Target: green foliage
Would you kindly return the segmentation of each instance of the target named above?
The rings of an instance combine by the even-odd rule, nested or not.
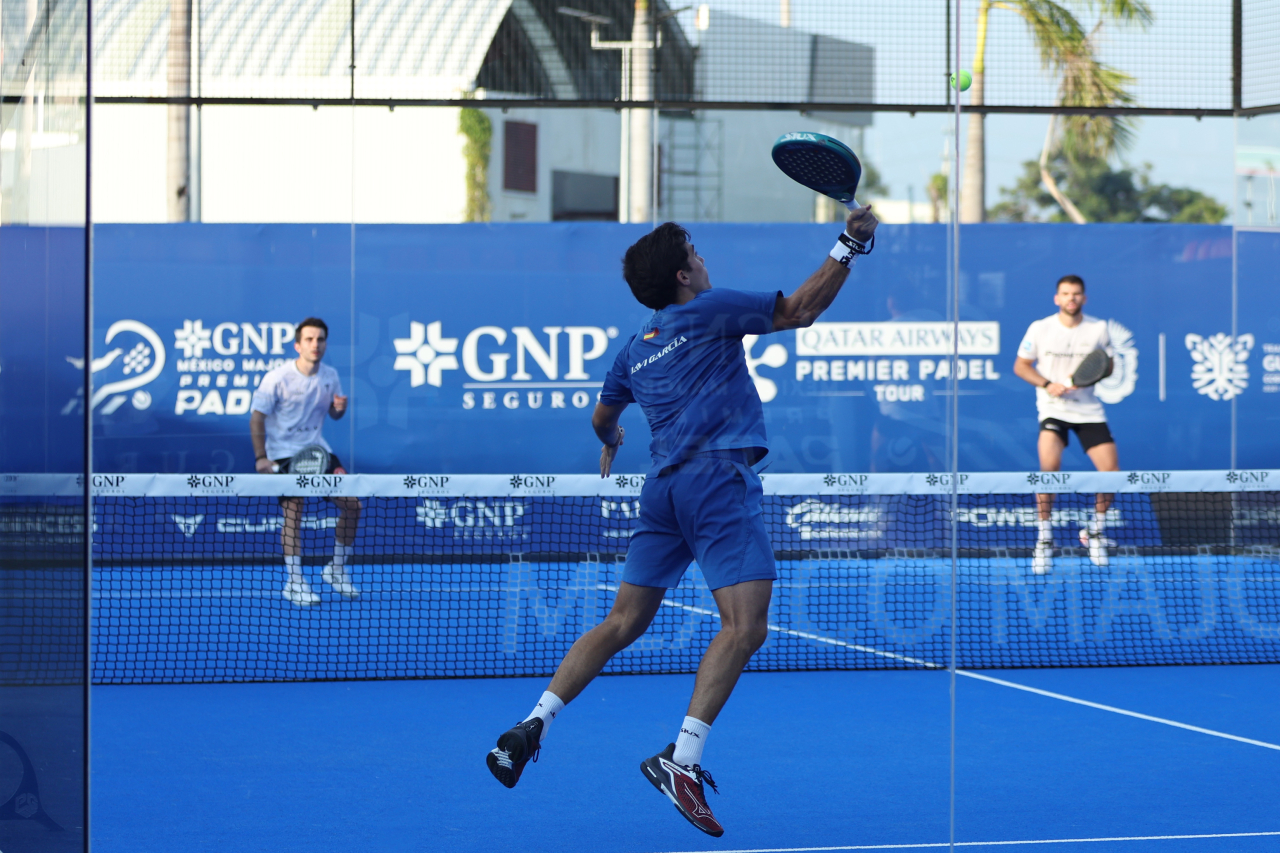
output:
[[[1227,215],[1226,208],[1210,196],[1189,188],[1177,188],[1151,182],[1149,164],[1137,170],[1130,167],[1113,169],[1105,159],[1093,157],[1071,159],[1059,152],[1049,162],[1049,171],[1064,193],[1090,222],[1220,223]],[[1034,161],[1025,161],[1024,171],[1013,188],[1001,188],[1003,200],[990,210],[991,221],[1020,222],[1070,222],[1042,183],[1039,164]]]
[[[863,172],[859,184],[858,196],[867,197],[877,197],[884,198],[889,196],[889,186],[884,184],[881,175],[874,165],[862,160]]]
[[[463,148],[465,167],[466,195],[464,221],[471,222],[489,221],[491,217],[491,207],[488,191],[488,170],[491,150],[492,122],[480,109],[462,108],[459,117],[459,132],[466,140]]]

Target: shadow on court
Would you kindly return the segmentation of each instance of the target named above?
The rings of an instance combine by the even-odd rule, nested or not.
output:
[[[708,797],[727,833],[718,841],[697,833],[639,774],[638,763],[673,740],[692,685],[692,675],[602,677],[554,723],[539,764],[529,764],[517,789],[504,789],[488,774],[483,757],[499,734],[527,712],[544,687],[544,679],[401,681],[281,684],[112,686],[94,690],[93,759],[93,844],[98,853],[145,853],[205,849],[223,851],[379,850],[644,851],[743,850],[938,844],[948,840],[949,695],[945,672],[747,673],[712,733],[705,759],[722,792]],[[968,849],[1016,849],[971,842],[1267,832],[1280,831],[1280,752],[962,678],[957,694],[957,838]],[[1010,681],[1272,743],[1279,743],[1280,665],[1092,670],[1001,671],[992,674]],[[1034,850],[1273,850],[1280,837],[1228,838],[1044,844]]]

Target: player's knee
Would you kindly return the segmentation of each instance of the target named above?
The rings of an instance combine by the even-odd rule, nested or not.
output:
[[[740,650],[748,654],[753,654],[766,643],[768,632],[767,622],[761,621],[738,625],[730,629],[733,642],[738,646]]]

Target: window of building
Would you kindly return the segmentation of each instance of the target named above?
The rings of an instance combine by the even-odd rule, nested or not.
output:
[[[533,193],[537,193],[537,124],[513,121],[504,121],[504,173],[503,186],[505,190]]]
[[[618,177],[614,176],[554,170],[552,174],[552,219],[557,221],[583,220],[618,221]]]

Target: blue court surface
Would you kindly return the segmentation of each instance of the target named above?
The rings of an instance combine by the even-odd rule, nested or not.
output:
[[[694,681],[691,675],[602,676],[555,722],[539,763],[528,765],[517,789],[507,791],[490,776],[482,759],[500,733],[528,712],[546,684],[543,678],[240,684],[99,686],[93,690],[93,843],[96,853],[154,853],[177,851],[616,851],[946,849],[949,832],[949,674],[935,671],[835,671],[795,673],[747,673],[712,731],[704,761],[722,792],[708,797],[727,834],[716,840],[697,832],[641,777],[638,764],[673,740]],[[1280,849],[1280,665],[984,671],[957,677],[955,840],[965,850],[1122,851],[1259,851]]]

